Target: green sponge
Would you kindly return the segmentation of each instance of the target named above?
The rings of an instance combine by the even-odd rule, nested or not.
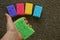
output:
[[[16,25],[16,26],[19,32],[20,32],[24,39],[25,40],[31,36],[35,31],[31,28],[29,27],[31,26],[27,25],[24,19],[24,17],[23,17],[21,18],[20,18],[13,23]]]

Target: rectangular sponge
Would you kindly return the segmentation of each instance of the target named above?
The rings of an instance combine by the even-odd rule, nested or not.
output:
[[[23,36],[24,40],[30,37],[35,31],[31,28],[29,27],[31,26],[27,25],[23,17],[21,18],[20,18],[13,23],[16,25],[16,26],[18,30],[21,34]]]
[[[36,5],[35,5],[34,9],[33,16],[40,18],[41,17],[42,9],[44,7]]]
[[[24,3],[17,3],[16,5],[17,15],[24,15]]]
[[[25,14],[28,15],[32,15],[33,8],[33,4],[31,3],[26,3],[25,8]]]
[[[17,16],[15,7],[12,3],[12,5],[10,5],[6,7],[10,16],[12,17]]]

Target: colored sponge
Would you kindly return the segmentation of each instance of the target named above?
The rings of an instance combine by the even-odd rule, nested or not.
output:
[[[35,4],[34,13],[33,11],[33,16],[40,18],[41,17],[42,9],[44,7],[36,5]]]
[[[33,5],[32,3],[26,3],[25,8],[25,14],[28,15],[32,15]]]
[[[17,15],[24,15],[24,3],[17,3],[16,5]]]
[[[10,16],[12,17],[16,16],[16,11],[14,5],[13,4],[8,6],[7,5],[7,9]]]
[[[26,39],[30,36],[35,32],[32,28],[29,27],[29,25],[27,25],[23,17],[19,19],[14,22],[14,23],[16,26],[19,32],[20,32],[24,39]]]

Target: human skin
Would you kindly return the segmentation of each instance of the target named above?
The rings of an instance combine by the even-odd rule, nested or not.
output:
[[[7,25],[6,23],[7,28],[7,32],[6,33],[1,39],[2,40],[23,40],[23,39],[22,35],[18,32],[16,27],[13,22],[11,17],[7,14],[5,14],[7,19]],[[32,27],[28,22],[25,17],[25,22],[31,27]]]

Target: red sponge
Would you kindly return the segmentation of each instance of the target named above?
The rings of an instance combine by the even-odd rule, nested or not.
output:
[[[24,15],[24,3],[17,3],[16,5],[17,15]]]

